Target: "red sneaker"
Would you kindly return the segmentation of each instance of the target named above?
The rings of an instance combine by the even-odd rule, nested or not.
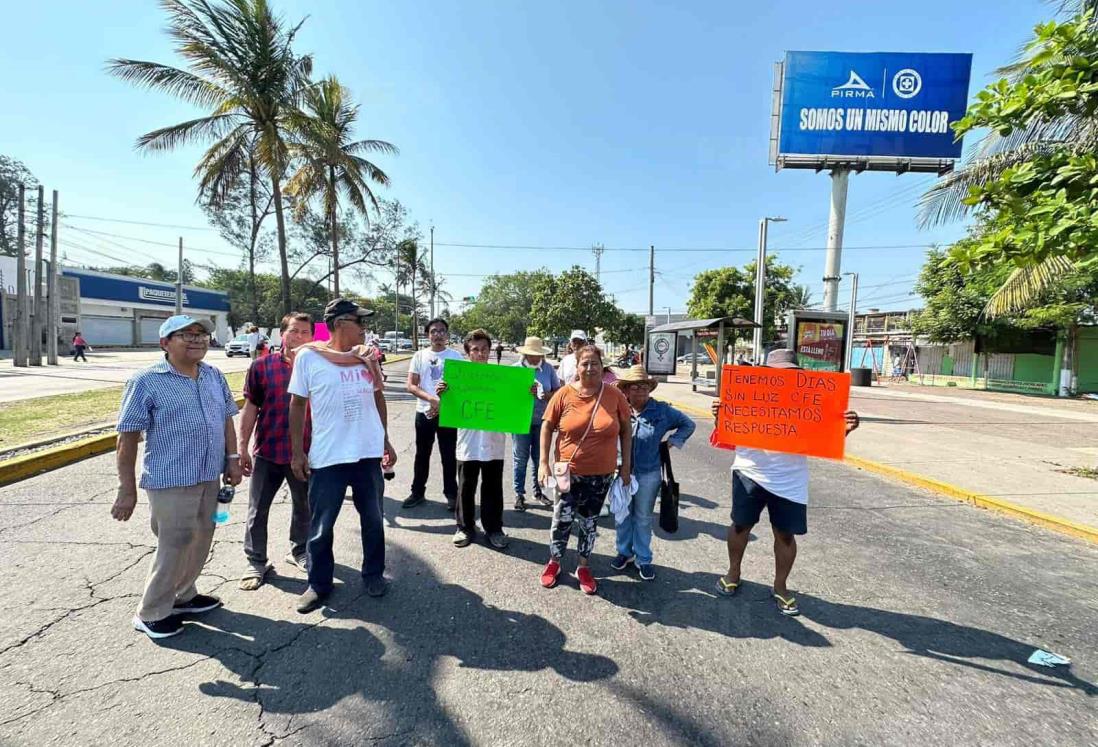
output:
[[[586,594],[593,595],[597,592],[597,583],[588,566],[579,566],[576,571],[575,576],[579,582],[580,589]]]
[[[545,567],[541,575],[540,580],[541,585],[546,588],[553,588],[557,583],[561,567],[559,562],[555,560],[550,560]]]

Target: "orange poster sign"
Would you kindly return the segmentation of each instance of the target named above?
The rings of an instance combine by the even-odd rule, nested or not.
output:
[[[850,374],[807,370],[725,365],[722,371],[721,398],[715,437],[716,445],[747,447],[836,459],[843,458],[845,442],[844,412],[848,409]]]

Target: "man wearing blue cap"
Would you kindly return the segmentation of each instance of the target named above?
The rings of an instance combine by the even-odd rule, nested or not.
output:
[[[203,362],[214,325],[208,320],[178,314],[167,319],[158,330],[166,360],[135,373],[125,386],[118,423],[117,464],[120,484],[111,513],[116,520],[125,521],[131,517],[137,502],[136,455],[142,431],[146,440],[140,484],[148,496],[152,530],[158,540],[141,601],[133,621],[134,628],[155,639],[170,637],[183,631],[181,615],[207,612],[222,605],[219,599],[198,593],[195,583],[202,570],[212,542],[220,478],[230,485],[240,484],[241,475],[233,418],[239,409],[221,371]]]

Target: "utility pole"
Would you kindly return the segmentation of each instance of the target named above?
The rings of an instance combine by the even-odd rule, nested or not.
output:
[[[32,322],[31,326],[30,355],[29,366],[42,366],[42,340],[44,316],[44,307],[42,291],[42,276],[44,241],[44,224],[45,220],[44,203],[44,186],[38,185],[38,194],[35,255],[33,271],[34,278]]]
[[[397,339],[394,339],[393,343],[395,347],[400,336],[399,331],[400,330],[399,323],[399,261],[400,257],[399,246],[395,254],[394,285],[394,329]],[[396,351],[394,346],[394,353]]]
[[[58,365],[58,319],[60,308],[58,296],[57,245],[58,219],[58,190],[52,190],[52,199],[50,249],[49,272],[47,279],[47,364],[52,365]]]
[[[671,323],[672,310],[672,306],[667,306],[666,309],[666,323],[669,324]]]
[[[26,367],[28,362],[29,325],[27,298],[28,293],[25,245],[25,186],[20,184],[18,190],[17,231],[17,299],[14,334],[14,342],[13,349],[14,357],[13,364],[18,367]]]
[[[655,277],[654,264],[654,245],[650,245],[649,268],[649,316],[654,316],[654,281]]]
[[[753,353],[756,364],[763,364],[763,335],[765,320],[765,293],[768,228],[769,222],[786,222],[784,217],[764,217],[759,224],[759,240],[757,256],[754,320],[757,326],[753,331]]]
[[[852,286],[847,328],[846,334],[845,357],[845,363],[844,370],[849,371],[852,369],[852,353],[855,323],[856,319],[856,310],[859,278],[858,273],[843,273],[843,276],[852,276]]]
[[[436,317],[436,295],[437,281],[435,276],[434,263],[434,226],[430,226],[430,266],[431,282],[430,305],[430,314],[432,319]]]
[[[592,247],[592,251],[595,257],[596,263],[596,279],[601,282],[601,256],[605,250],[603,245],[599,244]]]
[[[180,235],[178,242],[178,252],[176,293],[175,314],[179,315],[183,313],[183,239]]]
[[[836,168],[831,172],[832,184],[827,245],[825,260],[824,291],[823,307],[827,311],[835,311],[837,307],[840,276],[841,256],[845,223],[845,217],[850,169]]]

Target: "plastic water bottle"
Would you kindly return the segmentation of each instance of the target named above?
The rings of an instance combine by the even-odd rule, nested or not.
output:
[[[217,510],[214,516],[215,525],[222,526],[228,522],[230,517],[229,506],[233,499],[235,494],[235,488],[230,485],[225,485],[219,491],[217,497],[218,503]]]

